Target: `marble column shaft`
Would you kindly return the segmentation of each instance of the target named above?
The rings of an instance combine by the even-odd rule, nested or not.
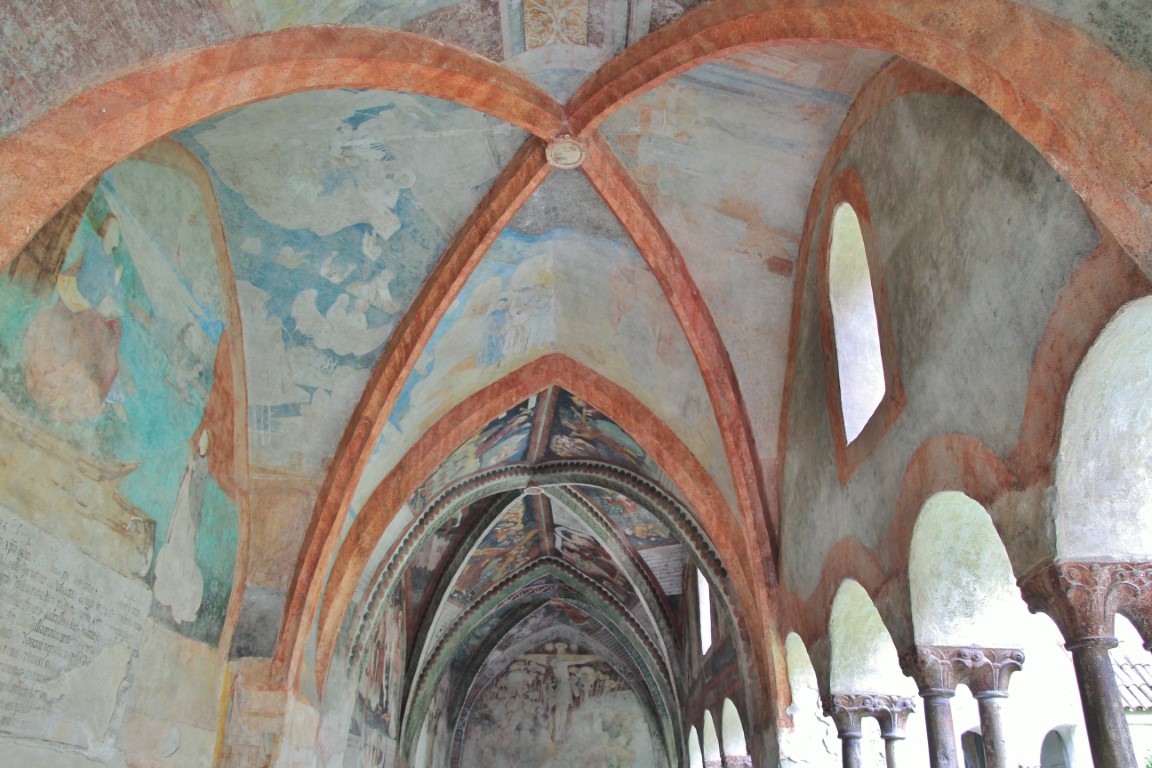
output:
[[[1138,768],[1108,651],[1117,645],[1114,633],[1115,615],[1121,613],[1129,618],[1143,637],[1146,648],[1152,648],[1152,562],[1051,562],[1035,569],[1020,580],[1021,591],[1031,612],[1046,612],[1058,626],[1072,655],[1094,764],[1099,768]]]
[[[1023,667],[1024,655],[1020,649],[985,648],[970,646],[918,646],[901,656],[903,670],[915,680],[925,701],[925,713],[929,744],[930,762],[933,768],[954,768],[959,765],[956,750],[956,741],[950,701],[958,685],[967,685],[980,704],[981,728],[985,744],[985,757],[988,768],[1011,768],[1000,713],[1000,700],[1007,696],[1008,684],[1011,674]]]

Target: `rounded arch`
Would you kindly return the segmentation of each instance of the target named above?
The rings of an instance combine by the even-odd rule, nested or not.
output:
[[[732,701],[726,698],[723,703],[721,721],[723,753],[729,757],[748,757],[748,750],[744,730],[738,710]]]
[[[571,126],[581,135],[588,134],[621,105],[687,70],[740,49],[779,41],[816,40],[889,51],[943,75],[983,100],[1055,166],[1131,254],[1144,260],[1152,249],[1152,191],[1144,185],[1152,170],[1152,137],[1145,128],[1152,113],[1149,78],[1144,73],[1118,59],[1102,42],[1044,12],[1006,0],[981,0],[943,10],[934,0],[872,3],[855,0],[809,0],[768,9],[739,0],[724,0],[698,9],[634,45],[604,67],[578,90],[568,104]],[[1051,79],[1046,73],[1057,70],[1073,74],[1065,79]],[[1105,114],[1116,117],[1103,126],[1098,116]],[[1023,46],[1031,53],[1025,58],[1016,54]]]
[[[1056,498],[1054,510],[1057,556],[1064,559],[1145,559],[1152,555],[1152,410],[1145,406],[1152,397],[1152,296],[1127,303],[1107,325],[1082,360],[1069,391],[1055,472]]]
[[[1072,748],[1070,735],[1071,727],[1064,726],[1051,729],[1045,736],[1040,747],[1040,768],[1072,768]]]
[[[854,579],[846,579],[841,584],[834,598],[829,626],[829,637],[831,648],[830,693],[915,695],[916,691],[912,681],[902,674],[896,649],[880,615],[866,590]]]
[[[1016,647],[1021,641],[1016,623],[1021,602],[1008,556],[987,512],[981,505],[962,493],[943,490],[925,501],[913,533],[908,568],[914,635],[917,645]]]

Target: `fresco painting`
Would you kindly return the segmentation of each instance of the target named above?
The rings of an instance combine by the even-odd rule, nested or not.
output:
[[[490,467],[522,462],[526,457],[538,398],[533,397],[513,407],[468,439],[447,459],[439,466],[423,487],[425,495],[431,497],[463,477]]]
[[[668,527],[642,505],[634,500],[612,491],[594,486],[582,486],[579,492],[611,520],[633,546],[639,549],[675,544],[678,540]]]
[[[594,534],[582,520],[561,504],[554,502],[550,505],[552,538],[551,545],[555,553],[574,568],[592,578],[605,587],[611,587],[625,604],[632,606],[636,603],[635,591],[628,579]]]
[[[204,162],[210,172],[232,248],[238,295],[245,329],[253,465],[316,477],[322,474],[385,342],[450,239],[521,142],[522,132],[473,110],[431,98],[375,91],[336,90],[303,93],[256,103],[189,128],[175,137]]]
[[[652,471],[654,467],[640,446],[623,430],[602,412],[568,392],[561,390],[559,396],[545,454],[547,458],[586,458],[599,459],[620,465],[639,472]]]
[[[57,243],[60,252],[40,263],[54,265],[30,283],[17,271],[0,279],[0,394],[6,409],[29,415],[33,429],[52,434],[98,462],[115,465],[116,492],[156,525],[149,576],[154,588],[153,616],[186,636],[212,644],[218,642],[231,592],[237,542],[237,482],[232,461],[235,423],[226,293],[201,187],[170,165],[128,159],[109,171],[85,194],[88,204]],[[162,160],[176,149],[163,144],[149,152]]]
[[[345,765],[372,767],[390,764],[395,752],[400,726],[400,710],[404,694],[403,685],[406,656],[405,610],[402,592],[397,589],[390,598],[383,617],[377,625],[375,636],[371,642],[365,664],[356,687],[355,702],[350,726]]]
[[[555,639],[519,656],[481,695],[469,717],[459,764],[487,768],[514,764],[564,768],[579,766],[604,766],[610,768],[629,768],[656,764],[654,747],[639,701],[626,682],[602,659],[569,642]]]
[[[774,452],[785,373],[784,365],[764,367],[764,359],[786,360],[789,340],[780,330],[790,325],[794,266],[810,192],[826,147],[838,131],[848,107],[865,80],[887,58],[885,53],[827,45],[804,45],[740,52],[691,70],[644,94],[609,118],[601,127],[604,135],[640,187],[677,246],[712,313],[738,376],[766,473],[775,472]]]
[[[508,575],[527,564],[541,553],[541,545],[538,532],[539,524],[535,513],[522,497],[512,504],[493,524],[470,554],[466,563],[457,575],[450,597],[451,601],[462,607],[468,606],[482,593]]]
[[[500,235],[438,324],[404,387],[364,471],[352,502],[357,510],[423,430],[465,397],[536,357],[556,350],[552,236],[528,237],[507,230]]]

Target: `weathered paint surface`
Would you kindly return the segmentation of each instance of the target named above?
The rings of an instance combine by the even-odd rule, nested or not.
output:
[[[474,111],[432,99],[378,92],[321,91],[258,103],[191,128],[178,136],[210,169],[232,250],[247,343],[252,462],[256,466],[315,477],[323,472],[384,344],[451,237],[522,140],[520,132]]]
[[[157,589],[156,614],[190,636],[215,644],[219,639],[231,592],[237,542],[237,506],[222,484],[236,492],[231,467],[211,459],[214,453],[231,452],[231,402],[209,403],[224,392],[213,387],[218,354],[226,357],[227,300],[201,191],[181,172],[151,162],[127,161],[102,177],[70,241],[61,242],[48,290],[34,295],[21,278],[2,278],[3,334],[7,340],[2,361],[4,403],[8,411],[27,414],[26,433],[47,432],[97,462],[106,462],[125,501],[156,524],[151,576]]]
[[[860,85],[888,58],[884,54],[831,46],[780,47],[731,55],[685,73],[623,107],[604,123],[602,130],[676,242],[717,323],[736,370],[766,474],[774,476],[780,395],[783,387],[794,264],[804,221],[804,209],[826,145],[831,139]]]
[[[550,642],[514,660],[502,676],[495,679],[476,703],[464,741],[461,765],[493,767],[515,762],[560,768],[583,766],[607,766],[621,768],[656,765],[653,745],[640,705],[624,680],[603,660],[565,642]]]
[[[879,552],[900,493],[903,470],[919,444],[932,434],[958,432],[974,437],[1000,456],[1009,453],[1019,436],[1033,357],[1060,289],[1096,244],[1096,233],[1071,189],[1003,123],[972,98],[909,96],[890,104],[859,130],[838,165],[855,167],[863,179],[874,220],[892,324],[908,406],[896,425],[844,486],[837,480],[825,389],[826,375],[817,319],[816,269],[808,268],[789,417],[788,458],[784,472],[782,506],[797,524],[783,523],[796,535],[785,542],[784,574],[788,588],[806,597],[816,586],[825,557],[840,538],[852,538]],[[1013,286],[1026,275],[1033,301],[1021,303]],[[821,527],[798,523],[813,510],[821,510]]]

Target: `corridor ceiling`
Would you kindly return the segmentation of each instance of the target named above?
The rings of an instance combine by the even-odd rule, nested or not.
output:
[[[84,21],[32,0],[15,0],[6,10],[0,107],[0,172],[20,158],[20,189],[0,190],[9,223],[0,222],[0,254],[38,302],[0,322],[1,337],[25,341],[0,367],[14,410],[4,420],[48,425],[61,451],[98,446],[91,476],[123,478],[126,497],[156,520],[156,550],[172,540],[182,498],[205,494],[194,549],[205,582],[186,621],[180,593],[158,598],[182,633],[244,656],[272,657],[285,678],[309,694],[399,664],[404,700],[374,705],[377,719],[403,712],[405,748],[412,748],[423,714],[438,706],[462,711],[521,654],[595,656],[640,699],[666,755],[683,754],[684,679],[676,670],[689,643],[683,596],[696,567],[711,581],[732,644],[722,649],[750,691],[767,691],[777,571],[778,489],[789,360],[818,181],[856,99],[887,70],[893,90],[927,72],[889,53],[895,32],[849,46],[854,17],[779,24],[795,34],[774,40],[762,4],[684,0],[231,0],[145,0],[96,3]],[[1112,190],[1084,164],[1070,170],[1086,197]],[[140,357],[116,359],[120,336],[152,340]],[[62,338],[83,352],[74,366],[51,356]],[[89,129],[80,117],[96,103],[110,122]],[[251,530],[227,528],[227,496]],[[984,73],[964,60],[953,68],[978,85]],[[1105,212],[1115,222],[1141,220],[1119,204]],[[1030,108],[1006,87],[987,95]],[[1116,227],[1118,239],[1139,240],[1135,225]],[[59,210],[38,234],[13,222],[43,221]],[[1121,166],[1115,185],[1143,175]],[[964,94],[949,82],[936,93]]]
[[[524,626],[570,624],[565,641],[605,658],[641,696],[669,755],[677,753],[680,682],[672,671],[687,639],[679,612],[687,564],[696,564],[719,583],[727,622],[727,568],[741,573],[734,598],[750,606],[771,568],[777,453],[798,251],[815,178],[851,103],[891,55],[819,42],[734,51],[660,81],[638,97],[589,114],[568,167],[546,155],[541,126],[560,138],[579,127],[559,104],[595,98],[579,90],[612,57],[689,10],[676,1],[467,2],[459,3],[245,3],[126,18],[107,15],[108,36],[50,58],[28,37],[5,72],[73,88],[134,45],[164,49],[309,24],[365,25],[415,33],[357,42],[356,28],[331,28],[336,45],[381,45],[495,82],[506,94],[461,93],[400,76],[401,90],[321,87],[252,102],[186,126],[105,172],[40,233],[11,271],[56,286],[70,310],[135,320],[183,351],[165,365],[192,403],[218,399],[210,383],[189,373],[228,343],[242,346],[248,430],[236,447],[248,457],[253,524],[262,535],[248,561],[250,588],[236,632],[236,653],[276,656],[291,669],[306,663],[324,687],[334,653],[353,662],[396,627],[385,602],[405,596],[410,707],[426,707],[440,676],[422,689],[415,680],[458,652],[476,656],[463,665],[475,676],[495,647],[474,642]],[[66,398],[29,390],[27,409],[46,411],[73,440],[94,412],[113,430],[110,386],[139,386],[145,365],[122,359],[118,371],[91,365],[60,385],[94,395]],[[510,463],[522,466],[511,482],[419,517],[432,490]],[[518,588],[552,597],[484,612],[474,607],[516,573]],[[314,507],[276,511],[286,481],[319,495]],[[42,98],[4,101],[9,128],[34,117]],[[177,282],[141,264],[152,250],[184,272]],[[393,521],[411,517],[428,537],[406,548]],[[325,581],[319,551],[339,547]],[[481,421],[452,432],[462,408]],[[27,333],[60,333],[62,316]],[[206,590],[227,588],[223,566]],[[138,279],[145,299],[121,296]],[[118,266],[130,251],[139,276]],[[199,634],[210,641],[221,628],[210,623]],[[152,306],[162,293],[180,307]],[[284,560],[302,546],[294,572]],[[737,553],[722,564],[716,545]],[[548,492],[514,492],[539,482]],[[97,333],[96,350],[115,342]],[[173,426],[173,445],[188,437]]]

